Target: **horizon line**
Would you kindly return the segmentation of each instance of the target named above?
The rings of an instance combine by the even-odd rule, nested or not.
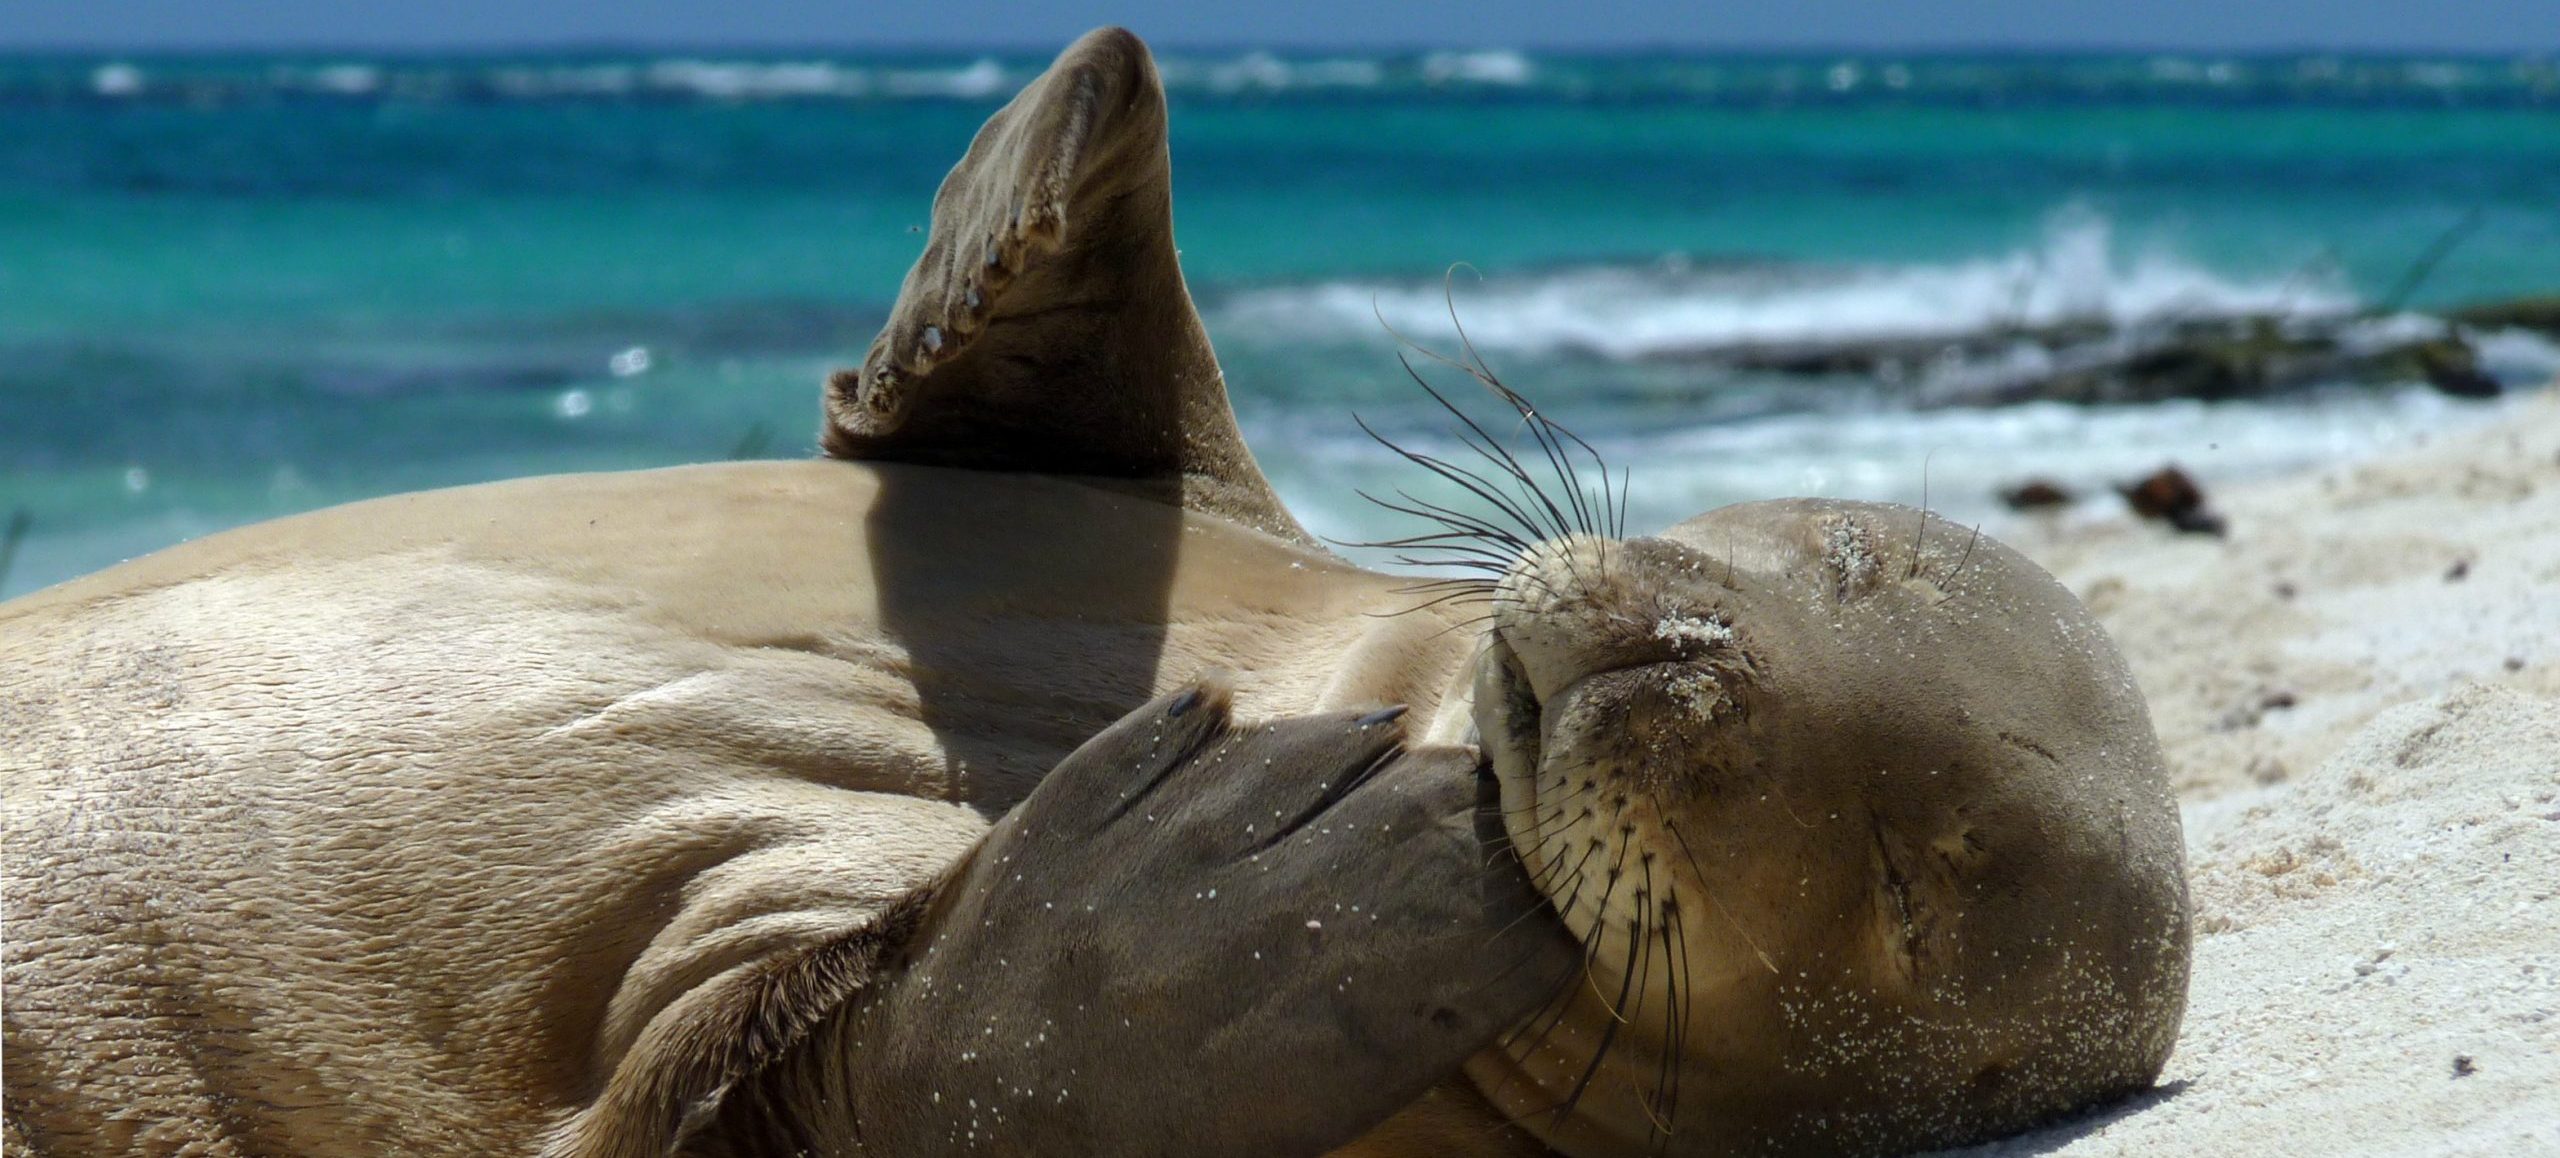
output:
[[[1913,58],[1958,58],[2046,56],[2102,58],[2171,55],[2238,59],[2458,57],[2494,61],[2560,60],[2560,45],[2499,49],[2432,45],[2362,46],[2267,44],[2213,47],[2171,44],[2027,43],[1931,43],[1900,46],[1840,42],[1734,43],[1638,41],[1567,43],[1288,42],[1150,40],[1156,55],[1226,55],[1417,54],[1498,52],[1584,58],[1661,56],[1686,57],[1899,56]],[[213,41],[119,46],[95,42],[0,42],[0,57],[208,57],[230,55],[364,55],[384,57],[547,55],[624,55],[681,53],[861,55],[865,54],[1051,57],[1063,46],[1041,41],[942,42],[919,40],[809,40],[566,37],[417,44],[374,42]]]

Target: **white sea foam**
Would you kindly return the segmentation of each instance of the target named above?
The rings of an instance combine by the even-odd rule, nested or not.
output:
[[[316,90],[342,96],[361,96],[371,94],[381,87],[384,71],[377,66],[364,63],[341,63],[324,66],[313,71],[309,82]]]
[[[1421,73],[1426,82],[1434,85],[1455,82],[1518,87],[1529,84],[1537,73],[1534,63],[1522,53],[1509,50],[1485,50],[1464,52],[1436,52],[1425,55],[1421,63]]]
[[[91,88],[97,95],[107,97],[129,97],[142,93],[146,84],[145,74],[138,67],[122,62],[110,62],[99,66],[92,71],[90,79]]]
[[[822,60],[770,61],[672,57],[639,63],[496,67],[483,78],[492,90],[504,96],[522,99],[619,96],[637,92],[720,101],[749,101],[871,97],[981,99],[1003,95],[1025,79],[989,56],[957,67],[874,68]],[[305,87],[330,88],[328,69],[313,78],[296,82]]]
[[[1158,58],[1159,72],[1166,87],[1173,91],[1204,90],[1221,95],[1254,92],[1273,93],[1292,90],[1373,89],[1387,82],[1387,65],[1375,59],[1344,57],[1291,60],[1266,51],[1254,51],[1232,59]]]
[[[1877,88],[1912,97],[2035,99],[2116,94],[2133,100],[2200,89],[2268,91],[2280,97],[2323,92],[2361,101],[2400,96],[2547,106],[2556,78],[2552,60],[2530,54],[2504,59],[2348,59],[2330,56],[2253,60],[2164,57],[2133,63],[2096,59],[2060,66],[2039,57],[1997,62],[1971,58],[1534,57],[1512,49],[1301,55],[1264,49],[1233,55],[1159,55],[1159,72],[1176,97],[1243,98],[1334,90],[1400,92],[1502,89],[1578,100],[1592,96],[1744,102],[1852,101]],[[95,61],[87,77],[89,91],[100,98],[219,98],[266,92],[422,102],[485,96],[524,100],[593,99],[643,91],[657,97],[725,102],[767,100],[992,100],[1007,95],[1047,65],[1047,58],[1028,54],[933,65],[890,54],[784,60],[682,56],[551,62],[381,59],[328,64],[284,62],[243,75],[226,63],[154,62],[148,77],[131,62]]]
[[[644,72],[645,85],[653,90],[681,93],[723,100],[862,95],[871,89],[870,79],[864,71],[823,62],[748,62],[686,59],[653,61]]]
[[[498,68],[489,73],[488,82],[497,93],[511,98],[530,99],[553,96],[617,96],[633,91],[639,84],[640,68],[627,64],[604,64],[600,65],[535,67],[511,66]]]
[[[900,69],[883,71],[880,76],[880,91],[892,96],[934,96],[967,99],[982,99],[1009,92],[1014,86],[1028,81],[1029,77],[1010,78],[1004,66],[993,57],[981,57],[965,67],[954,69]]]
[[[2477,355],[2481,369],[2504,382],[2560,381],[2560,344],[2545,336],[2530,331],[2510,329],[2471,334],[2470,338]]]
[[[1460,276],[1454,289],[1459,313],[1479,347],[1538,353],[1577,352],[1617,359],[1634,359],[1757,345],[1963,335],[2010,325],[2045,325],[2086,318],[2125,326],[2168,317],[2240,313],[2321,314],[2352,308],[2354,297],[2330,275],[2228,275],[2163,249],[2125,251],[2105,219],[2084,210],[2060,212],[2038,246],[1956,262],[1826,270],[1759,267],[1696,268],[1676,258],[1650,265],[1584,268],[1530,275]],[[1449,300],[1439,282],[1329,282],[1249,291],[1228,299],[1216,320],[1229,327],[1270,336],[1341,337],[1377,334],[1379,319],[1410,336],[1440,338],[1448,329]]]
[[[2367,455],[2442,431],[2492,420],[2516,402],[2460,402],[2419,387],[2394,393],[2338,396],[2321,402],[2171,403],[2103,408],[2041,403],[1999,408],[1914,411],[1874,408],[1789,414],[1741,421],[1593,434],[1590,440],[1628,482],[1628,531],[1646,534],[1719,505],[1797,494],[1921,504],[1960,524],[1982,523],[1996,534],[2014,518],[1995,501],[1998,488],[2034,476],[2057,482],[2081,495],[2080,515],[2118,510],[2111,488],[2175,461],[2212,487]],[[1377,540],[1416,532],[1416,520],[1366,503],[1354,491],[1385,496],[1404,489],[1466,510],[1485,504],[1422,474],[1342,421],[1303,420],[1248,428],[1260,462],[1310,530],[1342,541]],[[1396,440],[1422,453],[1473,461],[1452,438],[1426,430],[1394,432]],[[1551,411],[1570,423],[1578,419],[1570,405],[1550,401]],[[1605,416],[1578,416],[1589,429]]]

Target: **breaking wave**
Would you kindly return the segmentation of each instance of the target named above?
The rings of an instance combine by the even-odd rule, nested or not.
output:
[[[1678,357],[1742,348],[1960,336],[2086,321],[2122,328],[2181,318],[2232,315],[2318,316],[2353,309],[2358,301],[2334,273],[2308,272],[2261,276],[2226,274],[2162,249],[2125,250],[2105,218],[2079,209],[2057,213],[2039,244],[2006,253],[1946,263],[1825,268],[1754,264],[1701,264],[1674,257],[1652,263],[1476,277],[1459,270],[1451,281],[1340,281],[1239,291],[1225,298],[1215,314],[1221,329],[1265,339],[1378,337],[1380,321],[1409,336],[1438,340],[1450,335],[1450,301],[1478,347],[1534,354],[1576,354],[1618,360]]]
[[[2316,407],[2284,402],[2175,402],[2106,408],[2037,403],[1994,409],[1810,411],[1734,421],[1648,425],[1592,414],[1579,428],[1625,476],[1630,530],[1646,534],[1723,504],[1795,494],[1926,504],[1956,524],[1982,524],[1997,535],[2021,518],[1999,508],[1994,492],[2028,477],[2050,480],[2081,497],[2069,518],[2097,517],[2121,510],[2111,488],[2174,461],[2216,485],[2354,460],[2440,432],[2492,421],[2522,401],[2458,401],[2422,388],[2331,397]],[[1375,541],[1413,533],[1413,520],[1358,498],[1357,491],[1390,495],[1402,488],[1470,510],[1475,499],[1414,470],[1344,421],[1249,427],[1260,463],[1311,530],[1343,542]],[[1397,441],[1418,450],[1462,460],[1468,453],[1442,430],[1423,426],[1396,431]]]

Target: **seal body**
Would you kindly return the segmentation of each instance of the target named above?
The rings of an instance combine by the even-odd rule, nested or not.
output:
[[[1213,663],[1238,669],[1237,707],[1256,716],[1392,702],[1434,711],[1471,640],[1426,617],[1370,617],[1401,606],[1392,582],[1232,523],[1073,482],[921,467],[803,462],[544,479],[389,498],[227,533],[15,601],[0,609],[0,755],[8,854],[9,1117],[63,1152],[171,1152],[212,1138],[240,1153],[533,1152],[563,1112],[591,1100],[652,1018],[709,978],[792,946],[841,934],[945,870],[1060,757],[1125,712]],[[929,493],[933,515],[880,538],[902,486]]]
[[[1237,672],[1226,711],[1267,718],[1408,705],[1411,743],[1484,742],[1529,884],[1581,959],[1540,1011],[1385,1122],[1285,1114],[1259,1089],[1204,1109],[1129,1093],[1184,1057],[1175,1023],[1117,1071],[1018,1069],[1119,1084],[1092,1104],[1158,1118],[1146,1132],[1076,1101],[1041,1118],[1093,1144],[1200,1137],[1166,1115],[1206,1114],[1241,1139],[1278,1118],[1305,1145],[1374,1123],[1357,1155],[1878,1152],[1987,1136],[2151,1081],[2183,1008],[2186,931],[2175,816],[2139,694],[2083,609],[2022,558],[1918,518],[1907,550],[1892,528],[1918,513],[1854,505],[1742,507],[1635,540],[1564,526],[1496,547],[1511,568],[1476,604],[1443,601],[1324,553],[1289,516],[1251,461],[1174,258],[1162,87],[1136,38],[1108,29],[1086,37],[989,122],[935,199],[933,232],[878,341],[825,389],[827,460],[536,479],[378,500],[221,534],[0,606],[0,842],[6,842],[7,1140],[50,1153],[708,1153],[852,1149],[848,1097],[910,1108],[884,1135],[961,1149],[995,1138],[996,1105],[937,1107],[916,1083],[979,1054],[997,1024],[1038,1051],[1041,1011],[875,982],[961,901],[911,902],[947,873],[995,887],[987,836],[1019,833],[1049,773],[1077,747],[1212,666]],[[1481,995],[1531,976],[1488,953],[1449,963],[1440,930],[1488,911],[1443,900],[1501,857],[1449,842],[1365,846],[1379,865],[1198,911],[1219,946],[1363,921],[1386,933],[1362,983],[1409,1021],[1416,1066],[1501,1003],[1459,1010],[1444,967]],[[1023,942],[954,941],[957,984],[1018,967],[1050,981],[1092,968],[1093,930],[1038,935],[1056,910],[996,907]],[[1264,1032],[1201,1054],[1255,1075],[1378,1049],[1380,1017],[1349,1015],[1314,1037],[1262,1006]],[[1263,840],[1205,805],[1136,842],[1040,844],[1064,880],[1117,880],[1072,850]],[[1321,997],[1326,987],[1168,948],[1140,999],[1159,1012],[1205,979]],[[855,1033],[857,997],[894,992],[926,1017]],[[1242,786],[1328,772],[1315,762],[1232,770]],[[1375,1095],[1420,1071],[1334,1066]],[[916,1058],[906,1085],[863,1067]],[[1288,867],[1338,863],[1318,841]]]

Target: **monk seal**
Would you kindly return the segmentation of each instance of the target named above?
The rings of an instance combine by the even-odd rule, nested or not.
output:
[[[601,1153],[850,1148],[852,1103],[903,1108],[877,1137],[910,1148],[1145,1150],[1199,1144],[1198,1122],[1280,1154],[1374,1123],[1342,1152],[1376,1156],[1804,1148],[1877,1151],[1999,1132],[2150,1080],[2180,1015],[2187,941],[2174,817],[2139,696],[2069,595],[1995,544],[1891,533],[1911,512],[1855,505],[1720,512],[1661,536],[1626,538],[1571,493],[1517,539],[1467,524],[1501,576],[1453,601],[1418,605],[1407,580],[1354,567],[1316,545],[1272,495],[1243,443],[1173,253],[1163,94],[1141,43],[1114,29],[1089,35],[989,121],[937,197],[928,245],[863,366],[827,383],[826,460],[555,477],[392,497],[219,534],[0,606],[0,784],[6,784],[9,1143],[52,1151]],[[1157,1005],[1211,977],[1277,1003],[1239,1039],[1172,1017],[1173,1036],[1221,1047],[1200,1078],[1258,1056],[1276,1079],[1183,1102],[1163,1034],[1100,1068],[957,1071],[956,1064],[1034,1056],[1059,1035],[1028,1017],[1086,992],[1050,979],[1102,940],[1033,932],[1029,959],[998,946],[1028,910],[988,911],[940,967],[892,953],[968,924],[937,882],[1054,876],[1118,936],[1165,916],[1101,861],[1007,860],[990,835],[1018,818],[1096,798],[1068,755],[1111,727],[1157,726],[1204,668],[1237,671],[1225,712],[1348,733],[1380,705],[1401,704],[1417,751],[1483,738],[1503,810],[1472,850],[1455,836],[1449,760],[1419,765],[1438,872],[1351,871],[1252,896],[1190,892],[1210,948],[1164,961]],[[1255,944],[1314,904],[1295,932],[1324,939],[1349,921],[1402,928],[1343,979],[1398,1016],[1315,1016]],[[1346,1082],[1404,1099],[1459,1038],[1479,1046],[1456,1073],[1380,1123],[1381,1098],[1282,1106],[1354,1041],[1379,1063],[1344,1066]],[[1275,762],[1174,779],[1200,793],[1335,789],[1344,761]],[[1156,839],[1229,847],[1263,819],[1189,808]],[[1433,930],[1526,939],[1453,966]],[[1534,903],[1488,926],[1506,872]],[[874,1022],[838,1013],[873,1001],[931,1012]],[[935,1104],[945,1081],[992,1081],[992,1093]],[[1545,984],[1538,963],[1559,946],[1577,966]],[[1910,1105],[1954,1082],[1968,1091],[1934,1112]],[[1008,975],[1039,996],[990,1009]],[[1133,826],[1117,855],[1161,853]]]
[[[1871,504],[1794,500],[1728,506],[1642,539],[1558,538],[1531,549],[1497,581],[1473,705],[1523,861],[1584,945],[1592,984],[1573,989],[1469,1068],[1494,1101],[1561,1153],[1884,1154],[1975,1142],[2151,1083],[2172,1048],[2184,1003],[2190,939],[2180,829],[2153,730],[2128,670],[2092,616],[2055,580],[2001,543],[1932,525],[1923,511]]]

